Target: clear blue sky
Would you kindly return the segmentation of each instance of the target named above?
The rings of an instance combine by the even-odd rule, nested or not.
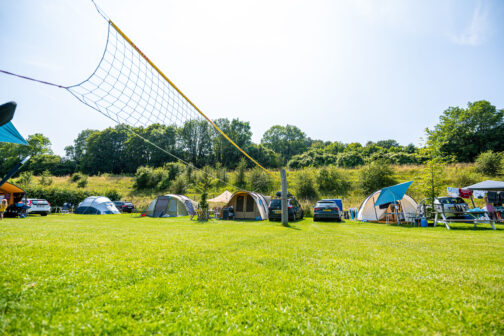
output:
[[[435,124],[443,110],[450,106],[463,106],[469,101],[485,99],[504,109],[504,1],[466,0],[410,1],[396,0],[316,1],[216,0],[166,1],[97,0],[98,4],[139,47],[211,118],[238,118],[251,122],[254,141],[259,142],[263,133],[274,124],[292,124],[298,126],[311,138],[363,143],[392,137],[403,144],[419,143],[425,128]],[[0,68],[65,85],[81,82],[94,70],[102,54],[106,38],[106,23],[96,12],[90,0],[16,1],[0,2]],[[61,154],[83,128],[103,129],[113,124],[105,117],[83,105],[64,90],[40,85],[0,74],[0,102],[14,100],[19,104],[14,123],[23,135],[39,132],[51,138],[54,152]]]

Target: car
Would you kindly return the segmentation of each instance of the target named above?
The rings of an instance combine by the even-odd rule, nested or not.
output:
[[[461,197],[439,197],[434,200],[434,205],[435,211],[439,213],[443,213],[448,218],[461,219],[466,218],[465,212],[469,211],[469,207]]]
[[[322,219],[335,220],[341,223],[341,210],[335,200],[321,200],[316,203],[313,209],[313,220],[318,221]]]
[[[47,216],[50,212],[51,214],[51,206],[49,202],[47,200],[43,199],[26,199],[26,200],[25,204],[30,207],[27,211],[28,214],[39,214],[42,216]]]
[[[134,205],[130,202],[118,201],[113,201],[114,205],[116,206],[118,210],[122,212],[126,212],[130,213],[135,209]]]
[[[304,217],[304,212],[301,206],[297,200],[289,194],[288,203],[288,221],[295,221]],[[271,201],[268,208],[268,216],[270,221],[281,220],[281,198],[276,198]]]

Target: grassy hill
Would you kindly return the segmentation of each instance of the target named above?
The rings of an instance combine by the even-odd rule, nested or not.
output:
[[[158,195],[169,193],[169,190],[154,191],[150,190],[137,191],[134,187],[134,178],[130,176],[117,176],[104,174],[100,176],[90,176],[85,187],[79,188],[77,183],[73,182],[70,176],[60,177],[49,177],[53,181],[49,188],[62,188],[72,190],[82,190],[97,195],[116,190],[122,200],[132,201],[140,209],[144,208]],[[442,190],[445,191],[447,186],[461,187],[487,179],[493,178],[476,173],[472,164],[456,164],[447,166],[444,172],[442,182]],[[351,186],[350,191],[345,195],[328,195],[320,194],[320,197],[341,197],[344,201],[344,207],[358,207],[366,196],[358,186],[360,172],[362,168],[346,169],[336,169],[349,180]],[[397,182],[415,181],[409,191],[410,195],[418,201],[424,198],[419,187],[418,179],[424,167],[413,165],[409,166],[403,165],[401,166],[393,166],[393,176]],[[315,177],[318,173],[319,168],[307,168],[300,170],[291,170],[287,172],[289,190],[296,191],[297,176],[302,173]],[[280,179],[278,171],[273,171],[274,175],[272,186],[270,193],[273,195],[275,191],[280,190]],[[209,192],[209,198],[216,196],[225,190],[234,191],[232,187],[220,186],[212,188]],[[199,200],[200,194],[193,185],[188,185],[186,194],[195,200]],[[34,177],[30,186],[38,186],[41,182],[42,177]],[[229,171],[228,176],[230,183],[233,183],[234,173]],[[307,206],[314,202],[305,202]],[[246,175],[250,175],[250,170]]]

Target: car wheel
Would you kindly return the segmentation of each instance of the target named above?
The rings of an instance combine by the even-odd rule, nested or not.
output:
[[[314,222],[317,222],[318,220],[318,218],[314,216],[313,219]]]
[[[304,211],[301,211],[301,214],[300,219],[303,219],[304,217]]]
[[[46,216],[49,214],[46,212],[42,213],[41,212],[41,216]]]

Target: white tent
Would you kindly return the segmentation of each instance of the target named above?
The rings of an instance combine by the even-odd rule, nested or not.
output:
[[[192,215],[196,214],[195,209],[199,205],[185,195],[169,194],[163,196],[159,196],[153,200],[145,212],[145,216],[156,217],[174,217]]]
[[[382,190],[378,190],[366,198],[359,208],[356,219],[360,221],[380,221],[385,220],[387,211],[387,207],[374,206]],[[417,202],[413,198],[406,194],[404,194],[403,198],[396,201],[400,201],[402,212],[405,217],[409,213],[416,213],[417,209]]]
[[[217,204],[224,204],[228,203],[231,198],[233,194],[230,191],[226,190],[221,194],[211,199],[207,200],[208,203]]]
[[[102,196],[90,196],[80,203],[74,213],[79,214],[95,214],[99,215],[106,214],[120,214],[119,210],[116,207],[113,202],[111,202],[109,198]]]
[[[264,196],[261,194],[254,192],[243,191],[239,191],[234,193],[229,201],[226,206],[227,207],[233,206],[234,210],[234,219],[251,219],[268,220],[268,213],[269,197]]]

